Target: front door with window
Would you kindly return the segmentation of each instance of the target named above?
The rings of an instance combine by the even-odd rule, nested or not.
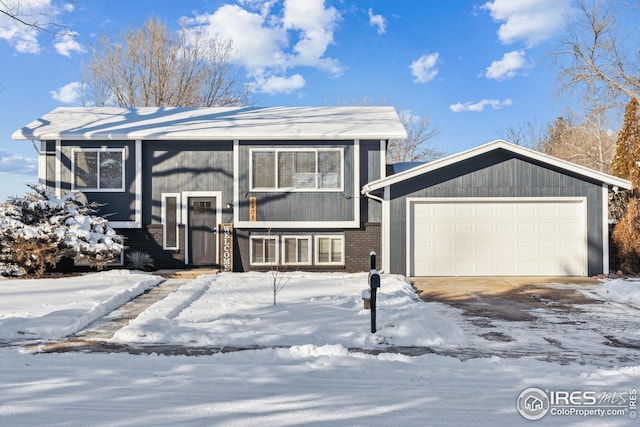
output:
[[[211,265],[217,263],[217,237],[216,230],[217,226],[216,215],[216,201],[215,197],[190,197],[188,203],[189,208],[188,217],[189,263],[195,265]]]

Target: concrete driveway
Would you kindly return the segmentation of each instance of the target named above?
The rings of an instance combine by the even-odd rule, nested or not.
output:
[[[563,363],[583,363],[610,366],[640,362],[640,340],[636,331],[640,330],[640,311],[635,307],[603,299],[596,291],[603,283],[593,278],[571,277],[416,277],[410,279],[422,300],[443,305],[442,309],[456,322],[469,341],[463,348],[449,350],[441,353],[464,358],[496,356],[505,357],[529,357]]]
[[[482,316],[490,318],[515,321],[533,320],[530,310],[542,308],[552,305],[557,309],[564,310],[576,310],[576,305],[597,303],[580,292],[582,287],[586,288],[599,284],[598,280],[586,277],[415,277],[410,279],[422,299],[426,301],[436,301],[445,303],[463,310],[465,314],[472,316]]]

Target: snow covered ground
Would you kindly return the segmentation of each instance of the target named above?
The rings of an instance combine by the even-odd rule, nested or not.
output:
[[[158,284],[163,278],[146,274],[139,274],[125,270],[115,270],[80,276],[55,279],[21,280],[0,280],[0,342],[29,340],[34,339],[58,339],[74,333],[150,288]]]
[[[223,274],[198,278],[151,307],[113,337],[116,342],[140,345],[161,343],[184,346],[265,346],[274,348],[199,356],[180,356],[80,353],[56,354],[30,354],[17,343],[37,339],[51,340],[74,332],[160,280],[155,276],[117,271],[63,279],[0,281],[0,341],[13,342],[0,349],[0,425],[131,426],[215,425],[232,426],[385,426],[464,425],[483,426],[506,425],[637,425],[631,402],[640,382],[640,357],[610,366],[539,361],[531,357],[484,357],[465,359],[431,354],[415,357],[386,353],[375,355],[349,351],[348,347],[425,346],[452,352],[481,341],[465,332],[460,313],[445,305],[420,302],[401,276],[384,275],[378,301],[378,333],[369,333],[369,311],[363,309],[360,294],[366,286],[366,275],[296,273],[279,295],[274,307],[270,273]],[[521,392],[532,387],[556,393],[590,393],[609,402],[606,406],[624,409],[622,415],[585,415],[584,409],[594,409],[586,399],[573,407],[583,415],[546,414],[539,422],[522,418],[516,406]],[[589,290],[589,294],[635,310],[640,309],[640,282],[617,280]]]

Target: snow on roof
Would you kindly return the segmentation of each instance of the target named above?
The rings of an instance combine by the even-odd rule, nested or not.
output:
[[[405,139],[407,134],[393,107],[261,107],[179,108],[157,108],[153,107],[135,108],[103,107],[59,107],[13,133],[13,139],[39,140],[153,140],[284,140],[307,139],[329,140],[346,139]]]
[[[371,182],[367,184],[363,187],[362,192],[364,194],[416,177],[425,173],[431,172],[450,165],[496,150],[504,150],[512,152],[521,156],[554,166],[608,185],[614,187],[618,187],[624,189],[631,189],[632,185],[630,181],[594,170],[589,168],[536,151],[501,140],[496,140],[469,150],[427,163],[412,168]]]

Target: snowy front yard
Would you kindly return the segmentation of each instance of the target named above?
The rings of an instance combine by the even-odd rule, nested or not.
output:
[[[80,353],[64,354],[31,354],[16,344],[36,340],[53,340],[75,332],[161,280],[157,276],[116,271],[71,278],[0,281],[0,341],[14,343],[0,350],[0,425],[86,425],[109,426],[184,425],[266,426],[315,425],[347,426],[500,425],[532,425],[518,413],[516,403],[521,392],[532,387],[549,390],[617,393],[616,406],[624,395],[623,415],[605,417],[548,414],[533,425],[637,425],[631,414],[630,396],[640,383],[640,357],[614,366],[545,363],[533,357],[478,357],[462,361],[454,357],[431,355],[412,357],[386,353],[375,356],[347,350],[390,346],[424,346],[452,352],[479,341],[461,326],[461,314],[446,305],[420,302],[402,276],[384,275],[378,301],[378,334],[369,333],[369,310],[364,310],[360,295],[367,282],[366,274],[314,274],[297,272],[273,302],[270,273],[221,274],[199,277],[149,308],[114,336],[113,341],[137,345],[162,344],[181,346],[263,346],[272,348],[195,357],[179,356]],[[636,281],[611,281],[592,290],[593,296],[613,301],[632,310],[640,309],[640,285]],[[568,328],[566,335],[576,334]]]

